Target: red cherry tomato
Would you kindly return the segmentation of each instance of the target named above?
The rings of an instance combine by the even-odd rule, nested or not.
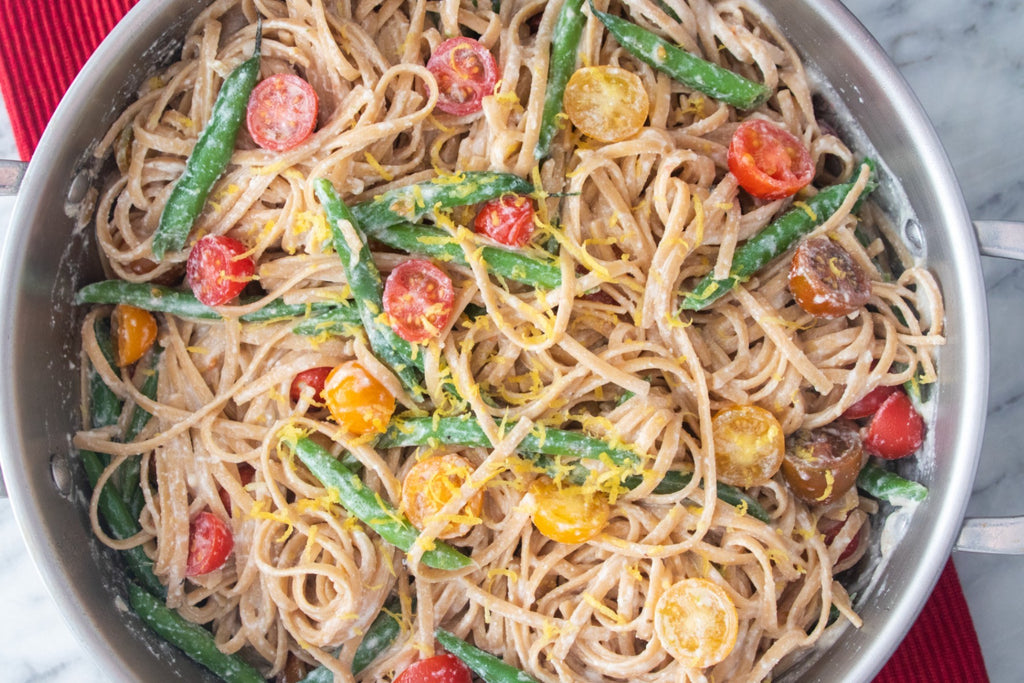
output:
[[[482,109],[482,98],[492,94],[498,77],[497,64],[491,52],[476,40],[464,37],[457,37],[443,41],[434,51],[427,63],[427,68],[437,80],[439,91],[436,107],[446,113],[461,116],[477,112]]]
[[[233,537],[230,529],[227,524],[215,515],[207,511],[202,511],[190,522],[190,532],[189,551],[186,570],[186,575],[192,577],[208,573],[222,567],[233,548]]]
[[[393,683],[471,683],[471,672],[465,664],[452,654],[443,653],[416,662],[408,667],[395,679]]]
[[[848,518],[841,521],[837,520],[823,519],[819,524],[819,529],[823,530],[825,545],[831,546],[840,532],[848,521]],[[861,527],[845,548],[837,559],[836,564],[840,564],[854,554],[859,547],[864,534],[864,527]]]
[[[892,394],[901,390],[895,386],[878,386],[852,405],[844,412],[843,417],[850,419],[860,419],[872,416],[878,409],[883,402]]]
[[[503,245],[517,247],[524,246],[530,239],[534,230],[535,209],[531,199],[521,195],[508,195],[491,200],[484,204],[474,220],[474,228],[477,233],[485,235]]]
[[[896,459],[908,456],[915,452],[923,443],[925,426],[923,419],[913,406],[911,400],[904,391],[897,391],[883,401],[867,426],[863,440],[864,447],[869,453],[887,459]]]
[[[303,389],[307,386],[313,388],[313,401],[322,405],[324,401],[322,393],[324,388],[326,378],[333,369],[333,366],[324,366],[307,369],[296,374],[290,386],[289,394],[292,401],[297,402],[301,395]]]
[[[808,150],[798,138],[776,125],[761,119],[751,119],[739,125],[732,138],[728,155],[728,166],[742,188],[755,197],[768,200],[779,199],[793,195],[812,180],[814,173],[814,166]]]
[[[244,462],[237,465],[238,469],[239,479],[242,486],[246,486],[252,482],[255,476],[255,469],[250,465]],[[220,486],[218,490],[220,499],[226,511],[232,513],[231,499],[226,489]]]
[[[391,272],[386,281],[383,294],[384,309],[396,333],[405,340],[412,342],[421,342],[437,337],[450,320],[454,304],[454,288],[451,280],[446,273],[429,261],[421,259],[412,259],[402,263]]]
[[[254,276],[255,266],[253,259],[245,255],[248,250],[246,246],[236,239],[221,235],[207,235],[194,244],[188,258],[186,268],[186,278],[196,297],[204,304],[211,306],[218,306],[226,303],[237,296]]]
[[[252,90],[247,107],[246,124],[251,137],[262,148],[274,151],[287,151],[297,146],[309,136],[315,127],[318,113],[318,96],[310,84],[296,75],[280,73],[264,79]]]

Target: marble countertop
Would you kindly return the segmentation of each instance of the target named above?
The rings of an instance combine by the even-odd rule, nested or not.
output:
[[[1024,172],[1019,161],[1024,139],[1020,116],[1024,108],[1024,45],[1019,32],[1024,26],[1024,3],[1019,0],[988,0],[980,4],[961,0],[846,0],[846,4],[877,38],[914,88],[935,126],[959,177],[968,208],[974,218],[1024,220]],[[1024,514],[1024,462],[1018,449],[1024,441],[1024,366],[1019,355],[1024,328],[1024,263],[983,257],[992,336],[988,421],[969,516]],[[28,557],[7,500],[0,500],[0,679],[13,682],[102,681],[106,678],[71,634]],[[1019,616],[1024,604],[1019,581],[1024,575],[1024,557],[959,554],[954,556],[992,681],[1019,681],[1024,667],[1024,623]],[[17,158],[9,122],[0,106],[0,158]],[[19,228],[9,224],[14,199],[0,196],[0,230]]]

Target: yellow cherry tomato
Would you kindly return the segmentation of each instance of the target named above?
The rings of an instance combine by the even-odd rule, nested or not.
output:
[[[649,110],[649,99],[641,80],[636,74],[618,67],[602,65],[581,68],[573,73],[566,86],[563,98],[563,106],[569,119],[580,132],[601,142],[616,142],[630,137],[639,132],[647,118]]]
[[[717,479],[726,484],[742,487],[763,485],[779,470],[785,455],[785,440],[781,425],[771,412],[763,408],[751,405],[743,406],[738,405],[723,409],[714,416],[712,420]]]
[[[322,395],[331,415],[338,424],[352,434],[359,435],[384,432],[395,409],[395,399],[385,386],[372,375],[357,361],[347,361],[334,368],[326,378]]]
[[[578,544],[592,539],[604,529],[610,516],[610,505],[604,493],[585,491],[579,486],[560,486],[547,477],[541,477],[531,485],[530,491],[534,499],[534,507],[532,513],[532,520],[536,528],[545,536],[555,541],[568,544]]]
[[[473,467],[469,461],[457,454],[448,454],[424,459],[416,463],[405,476],[401,494],[400,509],[418,529],[424,529],[450,500],[458,495],[460,488],[473,472]],[[438,538],[448,539],[466,535],[479,520],[483,504],[482,492],[478,491],[438,534]]]
[[[117,304],[112,314],[112,325],[114,329],[117,346],[117,361],[120,366],[127,366],[139,360],[152,346],[157,338],[158,330],[156,321],[153,315],[146,310],[125,304]]]
[[[709,580],[700,578],[691,578],[678,581],[662,594],[656,605],[654,619],[655,632],[662,646],[675,658],[690,667],[702,668],[714,665],[724,660],[734,648],[738,633],[738,615],[734,604],[725,591],[721,587]]]

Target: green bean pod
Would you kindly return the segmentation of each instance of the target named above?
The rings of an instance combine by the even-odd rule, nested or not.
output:
[[[909,502],[921,502],[925,500],[928,494],[927,488],[919,483],[908,480],[870,461],[861,469],[857,481],[857,487],[873,497],[897,505],[905,504]]]
[[[398,596],[392,596],[385,604],[364,635],[354,655],[351,668],[352,674],[357,676],[362,671],[393,644],[401,632],[401,621],[398,616],[401,612],[401,603]],[[309,672],[299,683],[334,683],[334,674],[325,666],[321,666]]]
[[[419,530],[376,492],[365,485],[359,477],[325,449],[307,437],[301,437],[291,444],[299,458],[316,478],[327,488],[336,490],[342,506],[354,516],[366,524],[385,540],[407,553],[420,536]],[[435,540],[432,547],[422,552],[422,562],[429,567],[445,570],[461,569],[472,564],[472,560],[450,545],[440,540]]]
[[[739,109],[750,109],[760,105],[771,95],[770,90],[765,86],[745,78],[725,68],[689,53],[675,46],[659,36],[625,19],[596,10],[591,1],[591,9],[623,48],[640,60],[657,70],[661,71],[686,86]]]
[[[195,661],[230,683],[265,683],[265,679],[259,671],[238,656],[221,652],[212,634],[201,626],[188,621],[138,585],[129,582],[129,602],[133,610],[148,627]]]
[[[486,683],[537,683],[536,679],[530,676],[525,672],[478,648],[464,641],[453,634],[441,629],[437,629],[434,634],[438,641],[447,651],[460,659],[478,676]]]
[[[838,210],[856,184],[851,182],[829,186],[807,200],[804,206],[792,209],[769,224],[737,248],[734,254],[729,277],[716,280],[711,272],[698,282],[693,291],[685,295],[681,304],[681,310],[701,310],[728,293],[739,283],[746,281],[771,261],[785,252],[802,237],[823,223]],[[878,185],[872,176],[860,196],[858,204]],[[873,170],[874,162],[866,161]]]
[[[534,158],[539,161],[548,157],[552,140],[559,130],[558,116],[563,110],[563,99],[566,85],[576,66],[578,47],[583,28],[586,22],[586,17],[582,10],[583,0],[565,0],[561,8],[552,33],[550,58],[547,77],[544,103],[538,139],[534,152]]]
[[[226,169],[233,153],[237,135],[245,114],[249,98],[258,78],[260,63],[261,27],[258,26],[253,55],[233,70],[224,81],[212,108],[211,115],[188,159],[183,173],[176,183],[161,214],[158,226],[152,241],[152,252],[157,261],[161,261],[168,250],[179,251],[184,247],[192,227],[203,208],[212,186]]]

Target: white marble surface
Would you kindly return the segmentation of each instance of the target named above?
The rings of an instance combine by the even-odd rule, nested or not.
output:
[[[974,218],[1024,220],[1024,169],[1020,161],[1024,143],[1021,114],[1024,109],[1024,42],[1019,37],[1024,24],[1024,3],[1020,0],[847,0],[847,5],[876,36],[910,82],[936,126],[962,184],[967,204]],[[1018,450],[1024,439],[1024,366],[1019,355],[1024,334],[1024,264],[985,258],[984,264],[992,329],[992,369],[989,409],[982,456],[968,515],[1024,514],[1024,459]],[[102,681],[105,677],[70,634],[27,556],[7,500],[0,500],[0,680],[13,682]],[[1024,605],[1019,581],[1024,575],[1024,558],[955,554],[956,561],[992,681],[1020,681],[1024,675],[1024,622],[1019,618]],[[17,157],[8,120],[0,107],[0,159]],[[0,197],[0,229],[20,229],[9,223],[14,200]]]

